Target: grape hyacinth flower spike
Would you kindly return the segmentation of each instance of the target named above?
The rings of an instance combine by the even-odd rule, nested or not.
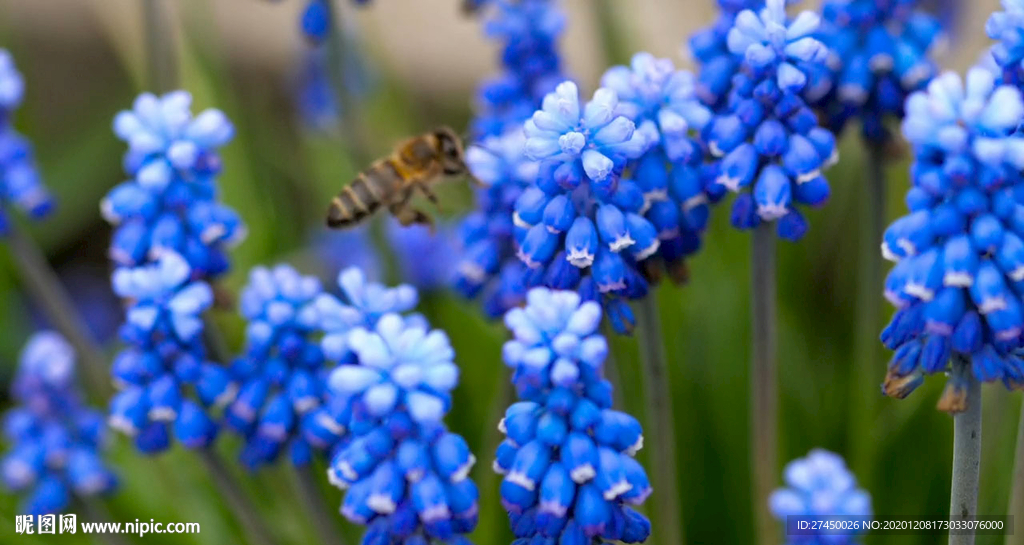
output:
[[[0,458],[0,475],[4,486],[13,491],[26,493],[19,513],[36,515],[62,512],[70,506],[73,497],[85,500],[94,496],[111,494],[117,487],[117,478],[103,459],[106,431],[102,414],[84,403],[76,383],[75,356],[71,347],[58,333],[43,330],[30,338],[22,352],[12,387],[12,396],[17,405],[3,414],[3,432],[12,449]]]
[[[616,112],[630,119],[651,145],[640,158],[627,164],[625,176],[635,181],[642,193],[643,203],[641,209],[644,217],[656,228],[659,242],[656,258],[643,263],[644,274],[650,280],[657,280],[661,274],[656,262],[663,262],[672,280],[681,284],[689,278],[684,259],[698,250],[710,215],[710,206],[724,195],[726,189],[715,183],[705,166],[705,151],[697,136],[711,120],[713,113],[696,98],[694,77],[688,71],[677,70],[670,59],[658,59],[648,53],[637,53],[629,66],[615,66],[606,71],[601,80],[602,87],[614,90],[619,99]]]
[[[863,531],[839,531],[821,530],[812,535],[800,535],[797,530],[796,521],[834,520],[835,517],[850,517],[861,522],[872,515],[871,498],[867,492],[857,487],[856,479],[847,468],[842,458],[838,455],[822,449],[814,449],[804,458],[796,459],[787,464],[784,472],[785,486],[773,492],[769,500],[772,513],[784,526],[786,536],[791,536],[787,543],[828,543],[838,545],[853,545],[860,542],[858,538]],[[795,520],[788,517],[800,517]]]
[[[202,341],[203,321],[200,314],[211,306],[213,297],[210,287],[203,282],[190,280],[192,272],[184,257],[165,251],[155,263],[134,268],[124,267],[115,270],[112,284],[117,295],[131,302],[126,313],[126,322],[121,329],[122,340],[128,345],[115,359],[112,369],[113,381],[120,391],[111,399],[109,421],[112,427],[134,438],[136,447],[143,453],[157,453],[169,448],[171,432],[187,449],[207,448],[217,436],[218,426],[207,410],[225,406],[233,400],[238,390],[226,369],[206,359]]]
[[[637,263],[654,255],[660,244],[655,226],[643,216],[643,195],[638,183],[620,176],[628,160],[638,158],[654,143],[626,117],[617,114],[618,98],[613,90],[601,87],[590,101],[581,105],[576,84],[567,81],[559,84],[555,91],[545,97],[542,108],[525,124],[527,157],[542,162],[536,182],[524,190],[516,202],[513,218],[519,259],[542,278],[541,284],[550,288],[576,290],[588,300],[600,300],[607,306],[613,326],[620,332],[628,332],[633,326],[632,314],[622,297],[635,299],[645,296],[649,286],[637,268]]]
[[[512,379],[520,400],[509,407],[499,426],[506,438],[498,448],[493,468],[504,476],[501,488],[502,503],[508,511],[516,545],[551,542],[581,544],[614,541],[633,543],[645,541],[650,532],[650,522],[632,508],[643,503],[652,490],[643,467],[633,458],[644,442],[639,422],[627,414],[611,409],[612,385],[601,375],[608,348],[607,341],[598,332],[602,309],[595,301],[584,301],[574,292],[534,288],[528,294],[526,307],[510,310],[504,321],[515,337],[504,345],[503,360],[512,370]]]
[[[778,237],[793,241],[800,240],[809,226],[797,205],[822,206],[831,192],[822,171],[833,164],[837,159],[835,139],[831,132],[820,127],[803,94],[828,56],[827,48],[812,36],[818,29],[819,16],[805,11],[791,21],[786,17],[783,0],[769,0],[760,15],[750,10],[740,11],[728,36],[729,51],[741,58],[740,71],[734,79],[727,106],[717,115],[704,132],[704,139],[712,155],[718,159],[716,183],[740,195],[734,200],[731,219],[734,227],[750,230],[763,222],[777,222]]]
[[[7,50],[0,49],[0,235],[6,234],[9,226],[6,216],[8,206],[13,205],[35,220],[45,216],[51,211],[53,205],[52,198],[40,179],[35,163],[34,156],[31,144],[13,128],[12,121],[14,111],[21,103],[24,91],[24,82],[14,63],[13,58]]]
[[[330,391],[347,405],[349,434],[334,455],[329,472],[331,483],[347,491],[340,512],[351,521],[368,527],[362,543],[469,543],[464,536],[476,526],[478,491],[468,475],[475,461],[462,437],[448,431],[442,421],[451,403],[450,393],[459,379],[453,351],[444,332],[430,329],[420,315],[399,315],[415,306],[416,292],[410,287],[386,288],[377,284],[367,284],[358,270],[349,269],[340,278],[348,304],[321,297],[322,325],[329,332],[322,340],[322,350],[329,361],[337,363],[329,378]]]
[[[216,178],[221,169],[221,160],[216,150],[230,141],[234,133],[233,125],[220,110],[209,109],[194,117],[190,113],[191,97],[186,91],[175,91],[159,97],[145,92],[137,98],[131,110],[119,112],[114,121],[114,131],[129,147],[123,162],[125,171],[131,178],[110,191],[100,204],[103,215],[115,228],[110,251],[110,259],[121,266],[136,266],[155,260],[165,251],[172,251],[184,256],[196,277],[213,278],[225,272],[229,266],[226,250],[242,240],[247,230],[234,211],[217,201]]]
[[[239,384],[239,394],[225,411],[225,422],[247,440],[240,459],[250,469],[272,463],[285,451],[293,465],[302,466],[309,464],[314,452],[329,451],[339,440],[344,430],[342,412],[327,394],[325,384],[327,369],[315,335],[319,325],[312,301],[322,292],[320,282],[314,277],[302,276],[290,266],[282,264],[273,268],[257,267],[250,272],[250,283],[243,289],[240,299],[240,311],[247,321],[245,351],[230,368],[232,379]]]
[[[924,87],[936,73],[936,67],[929,57],[932,49],[942,41],[942,29],[938,19],[917,8],[917,0],[827,0],[822,8],[824,20],[817,37],[830,48],[828,66],[834,82],[820,100],[811,99],[825,111],[830,128],[838,134],[850,119],[860,119],[864,138],[880,144],[890,137],[884,123],[887,117],[902,118],[905,99],[911,93]],[[830,78],[822,77],[824,83]]]
[[[1024,386],[1024,364],[1017,354],[1024,342],[1022,305],[1024,258],[1024,206],[1016,195],[1024,165],[1024,138],[1015,133],[1024,116],[1024,101],[1018,88],[998,84],[993,73],[979,67],[969,71],[965,82],[955,73],[945,73],[931,82],[927,89],[910,96],[902,132],[914,149],[915,161],[911,169],[912,188],[907,193],[908,214],[894,221],[886,231],[882,247],[883,256],[896,263],[885,281],[885,297],[898,308],[882,335],[882,342],[894,352],[883,388],[888,395],[901,398],[913,391],[927,375],[946,372],[951,358],[970,361],[970,375],[982,382],[1002,381],[1009,389]],[[965,377],[954,372],[938,405],[944,411],[959,412],[967,408]]]

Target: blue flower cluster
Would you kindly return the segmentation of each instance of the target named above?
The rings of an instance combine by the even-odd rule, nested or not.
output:
[[[245,437],[246,442],[241,454],[241,461],[246,467],[254,468],[275,462],[286,448],[292,464],[307,465],[316,451],[325,452],[334,447],[344,431],[345,407],[325,390],[327,370],[318,339],[313,338],[319,331],[318,315],[314,308],[314,299],[322,293],[321,283],[314,277],[302,276],[288,265],[279,265],[271,269],[256,267],[250,273],[250,282],[241,293],[240,312],[248,321],[244,353],[231,365],[230,372],[233,380],[239,384],[238,395],[225,411],[225,422],[233,429]]]
[[[689,40],[690,51],[701,66],[696,86],[697,95],[706,105],[718,108],[724,103],[730,88],[732,76],[738,71],[741,59],[730,51],[727,42],[727,37],[734,24],[737,13],[746,10],[756,10],[764,5],[763,0],[717,0],[721,13],[712,25],[693,34]],[[796,0],[786,0],[790,3]]]
[[[452,545],[469,543],[463,536],[476,526],[478,491],[468,476],[475,459],[462,438],[446,429],[442,421],[451,404],[450,392],[458,382],[458,372],[447,336],[441,330],[431,330],[422,315],[402,315],[417,305],[417,291],[406,284],[393,289],[368,282],[358,269],[347,269],[339,276],[344,302],[328,294],[320,294],[313,304],[325,334],[320,344],[327,361],[338,364],[329,377],[329,390],[345,408],[345,420],[340,421],[348,431],[336,451],[328,474],[332,483],[347,490],[340,512],[351,521],[369,526],[363,544],[416,545],[438,541]]]
[[[515,203],[513,218],[518,257],[541,276],[543,285],[555,289],[577,290],[588,300],[600,299],[617,309],[609,313],[618,330],[627,331],[632,325],[632,315],[621,297],[638,298],[647,294],[648,284],[637,269],[636,263],[654,255],[660,246],[657,228],[643,216],[644,198],[640,184],[620,176],[627,162],[640,157],[653,144],[650,134],[637,130],[633,121],[618,112],[618,97],[612,89],[600,88],[589,103],[581,105],[576,84],[566,81],[544,99],[542,107],[525,125],[527,157],[542,162],[536,182],[525,189]],[[627,319],[615,319],[620,312],[628,315]]]
[[[696,137],[712,119],[712,112],[697,99],[694,77],[688,71],[677,70],[670,59],[658,59],[648,53],[639,53],[634,56],[630,67],[618,66],[610,68],[601,79],[602,87],[613,90],[618,97],[617,113],[631,120],[648,141],[648,148],[641,158],[627,166],[627,177],[632,179],[641,190],[643,199],[639,212],[656,228],[659,244],[656,254],[642,263],[645,276],[653,280],[658,277],[657,262],[662,261],[677,284],[688,279],[684,258],[698,250],[709,216],[711,204],[718,201],[725,193],[725,189],[714,183],[714,177],[705,165],[706,150]]]
[[[507,436],[497,451],[494,469],[504,476],[501,488],[502,503],[508,510],[517,545],[540,543],[584,544],[611,541],[634,543],[645,541],[650,532],[650,522],[631,507],[642,503],[652,491],[645,471],[633,457],[643,444],[640,422],[625,414],[611,409],[612,385],[601,375],[608,348],[606,340],[597,332],[602,310],[596,302],[584,302],[577,293],[536,288],[529,291],[526,306],[509,311],[504,320],[515,337],[504,345],[503,359],[513,370],[512,379],[521,400],[509,407],[499,427]]]
[[[805,234],[808,224],[796,205],[822,206],[829,197],[830,188],[821,171],[834,163],[837,157],[835,139],[832,133],[818,126],[818,119],[805,100],[807,94],[814,94],[829,50],[813,36],[818,29],[820,17],[810,12],[803,12],[791,21],[787,18],[784,0],[767,0],[767,5],[759,14],[747,9],[739,13],[727,38],[729,50],[742,58],[725,106],[703,132],[710,154],[719,158],[715,183],[739,194],[733,204],[731,218],[734,227],[751,230],[763,221],[777,221],[777,233],[782,238],[795,241]]]
[[[485,32],[488,37],[502,42],[501,59],[503,70],[501,74],[482,83],[476,95],[476,116],[472,122],[472,131],[475,138],[501,135],[510,129],[518,129],[537,107],[542,98],[564,79],[561,69],[561,60],[556,46],[565,26],[565,15],[557,6],[557,0],[493,0],[495,14],[485,23]]]
[[[525,155],[523,124],[541,104],[543,97],[562,79],[560,58],[556,46],[565,24],[565,17],[554,0],[496,0],[495,14],[486,24],[486,34],[505,42],[502,54],[503,74],[483,83],[477,93],[477,115],[471,123],[476,142],[467,151],[467,164],[473,175],[488,186],[477,190],[475,211],[461,222],[458,232],[461,249],[453,283],[459,292],[468,297],[482,296],[485,314],[493,318],[522,303],[528,287],[538,285],[542,279],[538,271],[527,268],[517,258],[512,219],[515,203],[524,189],[536,180],[539,164]],[[478,2],[472,7],[479,7],[489,2]]]
[[[992,13],[986,24],[986,31],[989,37],[998,42],[991,48],[991,55],[998,66],[1002,69],[1004,83],[1020,86],[1024,81],[1024,0],[1002,0],[1002,5],[1005,11]]]
[[[786,466],[784,474],[786,487],[774,491],[769,500],[771,511],[784,525],[788,525],[787,517],[794,516],[804,517],[808,520],[813,520],[817,517],[868,517],[872,516],[871,499],[867,492],[858,488],[855,478],[850,472],[840,456],[822,449],[814,449],[804,458],[794,460]],[[851,545],[858,542],[857,537],[864,531],[854,532],[847,530],[836,531],[821,530],[814,535],[799,535],[795,526],[787,528],[788,544],[810,544]]]
[[[24,82],[21,75],[16,69],[12,56],[5,49],[0,49],[0,236],[7,232],[9,220],[5,216],[8,204],[12,204],[33,218],[42,218],[53,208],[52,198],[41,182],[35,163],[32,145],[13,128],[13,114],[23,98]]]
[[[192,280],[192,271],[184,258],[173,252],[163,252],[157,262],[133,268],[121,267],[113,273],[113,287],[116,294],[130,302],[120,334],[127,346],[115,359],[112,369],[113,381],[120,391],[111,399],[109,421],[112,427],[134,437],[136,447],[143,453],[157,453],[169,447],[172,426],[174,435],[186,448],[202,448],[211,445],[219,428],[206,409],[226,406],[234,399],[237,389],[228,372],[222,367],[206,360],[202,341],[203,323],[201,315],[213,302],[212,290],[205,282]]]
[[[1020,302],[1024,289],[1024,203],[1021,196],[1021,172],[1024,167],[1024,138],[1015,132],[1024,118],[1024,100],[1015,86],[997,84],[996,75],[982,67],[969,70],[965,83],[955,73],[946,73],[933,80],[925,90],[910,95],[902,132],[913,147],[915,160],[911,168],[912,186],[906,197],[909,213],[894,222],[884,233],[883,256],[897,263],[886,278],[885,295],[898,309],[881,337],[885,345],[894,351],[884,386],[887,394],[903,398],[923,381],[923,375],[944,372],[952,355],[970,358],[974,375],[981,381],[1002,380],[1009,388],[1024,385],[1024,363],[1017,354],[1024,343],[1024,311]],[[965,384],[950,380],[939,408],[950,411],[964,410]]]
[[[186,91],[174,91],[159,98],[146,92],[137,98],[132,110],[119,112],[114,121],[114,132],[129,145],[123,163],[130,180],[113,188],[100,204],[105,218],[116,227],[109,256],[117,265],[132,266],[144,264],[158,258],[164,251],[172,251],[184,256],[196,277],[213,278],[225,272],[229,265],[225,250],[245,237],[245,227],[235,212],[217,201],[216,178],[221,169],[221,159],[215,150],[233,138],[234,127],[221,111],[209,109],[194,118],[190,112],[191,96]]]
[[[904,102],[908,94],[924,87],[936,73],[936,67],[929,58],[929,51],[939,40],[942,29],[938,19],[917,8],[917,0],[827,0],[823,6],[824,23],[817,37],[830,48],[829,66],[833,82],[830,92],[818,102],[827,115],[830,128],[838,134],[851,118],[860,118],[865,139],[882,141],[890,137],[883,122],[890,116],[902,118]]]
[[[55,332],[44,331],[35,334],[27,343],[22,353],[12,388],[13,399],[19,404],[3,415],[3,432],[12,449],[0,459],[0,476],[5,486],[13,491],[28,493],[19,512],[34,515],[61,512],[71,504],[72,495],[83,497],[112,493],[117,485],[117,479],[101,458],[106,432],[102,414],[84,404],[75,382],[75,358],[71,346]]]

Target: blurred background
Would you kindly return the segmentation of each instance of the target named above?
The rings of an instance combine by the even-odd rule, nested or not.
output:
[[[944,381],[934,377],[906,401],[891,400],[878,393],[888,355],[876,340],[868,346],[854,328],[860,296],[858,281],[862,188],[862,151],[856,138],[845,139],[840,164],[829,173],[834,195],[825,210],[810,212],[811,232],[799,245],[780,242],[781,460],[790,460],[820,446],[842,454],[872,497],[877,518],[940,519],[948,512],[952,424],[949,416],[934,409]],[[299,101],[310,50],[297,26],[302,0],[174,0],[170,16],[183,87],[195,95],[194,111],[217,106],[236,123],[237,138],[223,150],[222,198],[248,222],[249,238],[232,253],[234,267],[223,283],[237,293],[253,265],[285,261],[331,280],[349,252],[344,236],[321,227],[326,202],[359,168],[348,160],[336,123],[305,119]],[[108,227],[99,215],[98,200],[122,178],[120,160],[124,147],[111,132],[112,115],[129,106],[146,81],[140,0],[0,0],[0,46],[11,51],[27,84],[26,98],[14,124],[35,143],[42,173],[59,202],[56,214],[31,229],[111,355],[121,310],[109,287]],[[651,449],[672,449],[679,464],[682,510],[688,544],[737,544],[753,542],[748,443],[749,235],[732,229],[722,208],[692,265],[688,287],[663,286],[657,291],[669,355],[677,445],[667,445],[649,435],[639,459],[645,462]],[[362,9],[338,1],[355,64],[346,68],[358,99],[367,150],[385,155],[397,138],[443,123],[461,129],[469,122],[472,93],[480,79],[497,71],[496,46],[484,39],[480,21],[462,16],[455,0],[376,0]],[[511,542],[490,464],[497,416],[491,402],[507,377],[499,356],[505,329],[484,320],[476,305],[444,292],[431,292],[420,306],[435,326],[449,331],[463,374],[448,421],[469,443],[480,460],[475,473],[482,497],[481,521],[473,541],[485,545]],[[691,66],[683,40],[716,17],[714,0],[564,0],[569,25],[562,44],[567,70],[589,95],[603,70],[642,50]],[[110,501],[111,519],[200,522],[201,535],[144,537],[150,543],[239,543],[242,533],[202,472],[179,447],[155,460],[137,456],[123,437],[115,437],[110,454],[122,477],[122,491]],[[1005,515],[1021,399],[999,386],[985,386],[981,515]],[[33,330],[46,324],[23,294],[8,252],[0,248],[0,408],[8,407],[7,389],[22,345]],[[998,0],[937,0],[930,2],[952,26],[941,65],[963,71],[988,45],[983,26]],[[282,538],[297,544],[315,540],[279,468],[245,476],[245,483]],[[640,400],[636,341],[627,337],[613,339],[624,409],[647,423]],[[891,164],[887,216],[901,216],[907,180],[905,161]],[[445,187],[445,214],[455,218],[471,201],[464,183]],[[236,349],[241,343],[242,319],[222,311],[214,317]],[[374,230],[386,280],[398,280],[392,252],[377,225]],[[946,536],[871,536],[864,543],[941,543]],[[0,533],[13,532],[16,498],[0,496]],[[324,500],[338,506],[342,493],[323,482]],[[232,457],[240,444],[226,433],[219,448]],[[360,531],[339,518],[339,526],[354,544]],[[887,305],[870,327],[878,333],[891,313]],[[19,543],[48,542],[53,539],[19,536]],[[82,535],[59,538],[63,543],[88,542]],[[978,543],[1001,543],[1002,538],[981,536]]]

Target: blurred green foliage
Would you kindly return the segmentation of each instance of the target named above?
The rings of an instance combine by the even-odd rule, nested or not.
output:
[[[944,382],[935,376],[906,401],[878,397],[874,406],[859,404],[858,389],[879,387],[887,355],[876,339],[859,348],[854,320],[859,305],[874,303],[858,299],[858,250],[863,240],[863,153],[856,138],[846,139],[840,164],[829,173],[834,194],[826,209],[809,214],[813,229],[799,245],[780,243],[779,299],[782,460],[791,460],[818,446],[843,454],[872,496],[877,518],[942,518],[947,514],[951,449],[951,418],[933,409]],[[640,459],[646,462],[650,449],[672,449],[678,462],[687,542],[697,544],[737,544],[753,542],[748,442],[749,235],[729,227],[727,204],[717,210],[703,250],[691,262],[691,283],[686,287],[664,286],[657,290],[670,365],[677,445],[666,445],[649,432]],[[182,86],[194,94],[196,109],[218,106],[238,125],[237,138],[224,151],[223,199],[247,220],[250,236],[233,254],[235,267],[223,284],[235,292],[245,283],[249,267],[284,260],[331,279],[307,244],[320,233],[323,204],[355,171],[336,137],[307,134],[295,119],[288,83],[276,75],[235,66],[225,54],[204,2],[192,1],[183,12],[184,41],[179,43]],[[119,180],[122,147],[110,130],[112,115],[132,102],[142,67],[126,67],[104,39],[85,51],[18,28],[0,27],[0,42],[14,53],[29,88],[16,125],[36,143],[42,171],[60,203],[59,213],[32,229],[60,272],[84,267],[102,284],[109,270],[104,254],[110,231],[98,214],[98,199]],[[448,330],[463,372],[448,424],[467,439],[480,461],[474,474],[482,494],[481,522],[473,540],[485,545],[511,542],[497,493],[498,478],[489,470],[499,406],[508,376],[499,356],[504,328],[483,320],[476,306],[444,293],[425,296],[422,308],[435,326]],[[137,455],[123,437],[114,437],[110,456],[121,473],[123,488],[107,505],[111,521],[147,520],[200,522],[203,533],[192,536],[149,535],[137,542],[217,544],[242,542],[241,532],[193,455],[179,448],[156,460]],[[469,115],[467,96],[453,96],[444,104],[424,101],[394,83],[385,72],[361,112],[373,138],[367,147],[383,154],[397,137],[442,122],[463,127]],[[981,515],[1005,514],[1020,399],[999,386],[985,386]],[[315,538],[298,504],[286,467],[241,477],[283,543],[309,543]],[[8,385],[20,347],[38,322],[19,290],[16,269],[0,248],[0,384]],[[617,337],[612,343],[624,408],[644,421],[636,341]],[[889,218],[902,214],[907,162],[889,165]],[[240,345],[243,324],[237,315],[221,311],[212,316],[234,346]],[[945,536],[868,536],[865,544],[929,544],[945,542]],[[0,494],[0,533],[13,532],[16,498]],[[239,440],[225,433],[218,447],[229,458],[238,451]],[[324,499],[333,506],[340,504],[341,492],[323,483]],[[872,368],[874,384],[856,383],[860,366]],[[359,529],[338,519],[349,543],[356,543]],[[468,202],[466,188],[448,188],[456,202]],[[19,543],[48,543],[53,539],[19,536]],[[880,331],[891,309],[885,309],[871,329]],[[86,543],[86,536],[60,537],[62,543]],[[978,544],[998,544],[1002,538],[981,536]],[[853,353],[871,354],[856,362]],[[652,542],[658,543],[657,519]]]

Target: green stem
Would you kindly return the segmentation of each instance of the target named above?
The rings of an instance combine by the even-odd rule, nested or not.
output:
[[[753,333],[751,383],[751,444],[754,509],[758,544],[771,545],[777,541],[775,524],[768,507],[768,498],[775,484],[778,465],[778,398],[777,333],[776,328],[777,312],[775,236],[773,223],[763,222],[754,230],[752,244],[752,329]]]
[[[887,185],[884,173],[885,158],[882,144],[867,143],[867,177],[859,193],[863,196],[861,209],[862,225],[866,227],[861,233],[858,263],[857,290],[857,333],[854,364],[854,393],[851,397],[851,416],[860,425],[850,426],[851,463],[862,482],[872,482],[873,477],[876,442],[863,439],[872,435],[877,418],[879,403],[879,385],[884,374],[884,362],[878,358],[880,345],[878,337],[882,327],[879,322],[882,311],[883,267],[880,245],[883,237],[885,222],[885,197]]]
[[[142,0],[143,16],[143,28],[145,33],[146,51],[146,82],[152,92],[163,93],[170,91],[178,85],[178,69],[172,33],[167,10],[166,0]]]
[[[312,520],[320,544],[327,545],[344,545],[344,540],[336,525],[336,519],[325,506],[325,500],[319,487],[310,464],[299,467],[293,466],[296,487],[303,504],[304,509]]]
[[[645,406],[648,422],[658,443],[652,449],[655,489],[654,496],[658,519],[654,527],[659,542],[667,545],[684,544],[684,537],[676,458],[677,446],[674,427],[674,415],[671,398],[670,380],[656,293],[652,292],[638,302],[640,341]]]
[[[1014,458],[1013,479],[1011,485],[1011,492],[1008,509],[1008,514],[1013,517],[1013,521],[1024,521],[1024,403],[1022,403],[1018,426],[1018,430]],[[1005,536],[1005,545],[1024,545],[1024,531],[1016,531]]]
[[[950,520],[971,520],[976,519],[980,474],[982,419],[982,403],[980,382],[976,379],[971,369],[971,363],[965,356],[955,355],[953,361],[953,379],[967,383],[966,410],[954,415],[954,436],[950,514]],[[950,531],[949,545],[973,545],[975,541],[974,532],[958,532]]]
[[[89,519],[86,522],[94,522],[101,523],[113,521],[107,508],[98,497],[89,497],[87,498],[78,498],[75,503],[79,506],[83,515]],[[98,533],[94,536],[106,545],[127,545],[131,542],[119,534],[111,533]],[[79,524],[84,521],[79,521]]]
[[[110,390],[107,374],[107,360],[100,347],[93,338],[73,301],[41,250],[32,238],[17,221],[9,221],[9,232],[5,240],[20,274],[24,286],[30,296],[46,316],[48,321],[60,334],[64,336],[76,351],[78,360],[83,363],[85,382],[96,398],[105,398]]]
[[[358,165],[368,165],[372,158],[367,147],[366,130],[361,118],[358,101],[349,90],[344,73],[346,54],[345,30],[340,21],[339,10],[334,0],[327,0],[330,27],[327,41],[328,53],[327,58],[328,70],[339,113],[340,131],[353,160]]]
[[[216,452],[208,448],[201,448],[194,450],[202,461],[220,494],[225,499],[239,521],[248,543],[255,545],[273,545],[274,541],[271,533],[256,508],[250,501],[241,486]]]

